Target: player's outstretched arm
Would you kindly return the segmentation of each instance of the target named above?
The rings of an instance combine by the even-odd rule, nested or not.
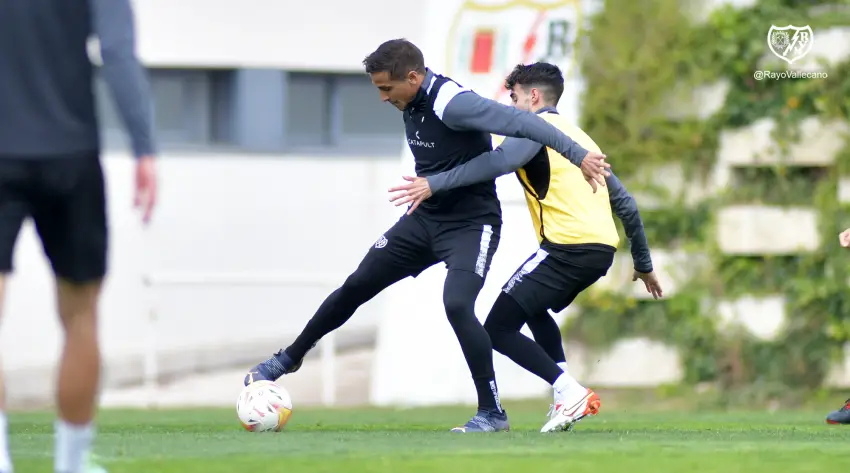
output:
[[[629,242],[634,265],[634,272],[632,281],[642,280],[648,293],[657,299],[663,296],[663,290],[656,274],[653,269],[648,243],[641,218],[635,200],[615,175],[611,173],[606,179],[612,210],[622,222]]]
[[[623,224],[626,235],[629,240],[635,270],[642,273],[651,273],[653,269],[649,246],[640,214],[635,200],[615,174],[611,173],[606,179],[611,206],[613,211]]]
[[[568,158],[572,163],[581,168],[584,174],[595,190],[595,182],[605,186],[604,178],[610,165],[604,161],[604,157],[601,153],[589,152],[568,136],[534,113],[507,106],[482,97],[467,89],[463,89],[453,82],[446,82],[438,91],[434,104],[434,110],[438,117],[449,127],[456,130],[479,130],[504,136],[529,139],[556,150]]]
[[[484,98],[469,90],[463,89],[452,82],[447,82],[440,89],[434,106],[435,112],[448,127],[458,130],[479,130],[508,137],[525,138],[538,142],[563,154],[579,168],[588,151],[558,129],[535,114],[512,107]]]
[[[511,173],[521,168],[530,161],[543,148],[542,144],[526,139],[509,137],[495,150],[481,154],[464,164],[447,171],[426,178],[433,194],[492,180],[502,175]]]

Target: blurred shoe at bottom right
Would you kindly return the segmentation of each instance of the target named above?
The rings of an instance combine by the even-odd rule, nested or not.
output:
[[[839,425],[850,425],[850,399],[848,399],[841,408],[837,410],[832,412],[826,417],[826,421],[828,424]]]

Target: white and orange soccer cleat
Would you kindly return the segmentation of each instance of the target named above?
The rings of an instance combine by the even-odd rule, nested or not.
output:
[[[601,407],[601,401],[599,395],[590,389],[586,389],[580,397],[565,398],[556,401],[550,413],[550,418],[542,428],[540,432],[551,432],[556,431],[571,430],[575,423],[587,416],[596,415],[599,411]]]

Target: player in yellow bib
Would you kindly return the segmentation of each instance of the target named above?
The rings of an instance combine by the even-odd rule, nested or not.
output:
[[[663,293],[654,271],[645,234],[635,200],[612,172],[606,178],[606,186],[593,189],[585,180],[580,169],[553,150],[526,139],[494,137],[500,144],[498,148],[449,171],[426,177],[405,177],[410,183],[389,190],[402,192],[391,199],[398,205],[411,203],[411,211],[431,195],[489,180],[514,171],[523,187],[540,248],[524,262],[503,287],[485,322],[494,349],[554,386],[554,403],[542,432],[569,429],[578,421],[599,411],[601,400],[594,391],[583,386],[568,373],[559,327],[548,311],[560,312],[574,300],[576,296],[607,273],[620,241],[611,210],[621,219],[630,242],[635,271],[633,280],[642,279],[649,293],[658,299]],[[582,130],[558,114],[556,107],[565,86],[559,67],[546,63],[517,66],[506,80],[505,86],[510,91],[514,107],[534,112],[569,136],[588,151],[602,152],[597,144]],[[527,323],[532,332],[534,341],[520,333],[520,329]]]

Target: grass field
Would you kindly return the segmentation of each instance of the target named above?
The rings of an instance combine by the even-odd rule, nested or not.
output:
[[[540,403],[505,403],[512,420],[512,432],[486,435],[453,434],[446,431],[472,414],[470,408],[439,408],[400,410],[297,410],[283,433],[256,434],[242,431],[232,409],[164,411],[102,411],[96,452],[111,473],[318,472],[350,473],[455,472],[621,472],[637,473],[678,472],[765,472],[850,472],[850,427],[826,426],[823,421],[824,411],[767,413],[655,412],[614,409],[582,422],[573,433],[538,434],[546,404]],[[11,445],[17,472],[52,473],[52,415],[44,413],[10,414]]]

